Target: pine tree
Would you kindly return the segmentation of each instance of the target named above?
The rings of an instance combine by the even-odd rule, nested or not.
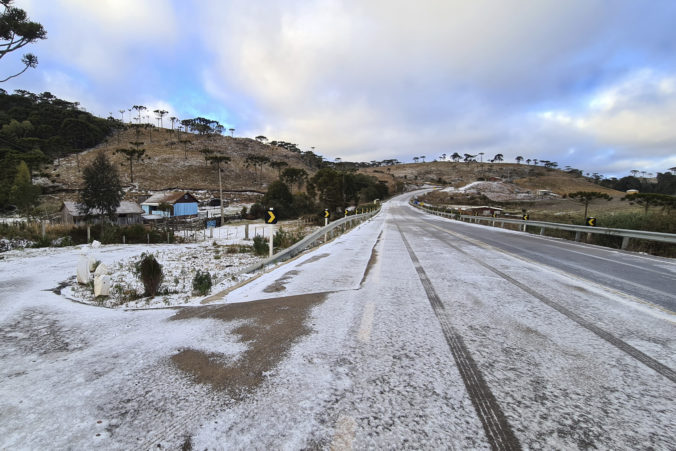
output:
[[[24,161],[21,161],[18,166],[16,175],[10,192],[11,202],[22,212],[26,211],[37,202],[38,197],[40,193],[40,189],[38,186],[32,185],[29,169],[27,165]]]
[[[90,166],[85,167],[83,173],[84,181],[84,185],[80,195],[81,208],[88,218],[98,213],[101,217],[102,231],[105,216],[111,219],[115,218],[116,211],[119,206],[123,196],[123,192],[119,176],[117,170],[109,161],[103,152],[99,152]]]

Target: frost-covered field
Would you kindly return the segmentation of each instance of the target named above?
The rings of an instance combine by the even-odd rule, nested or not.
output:
[[[79,284],[74,280],[69,280],[69,284],[61,292],[68,298],[81,302],[115,308],[144,308],[195,304],[205,297],[193,293],[193,279],[198,271],[209,273],[214,283],[211,292],[223,290],[242,281],[247,276],[238,274],[242,269],[259,261],[263,258],[252,254],[249,243],[244,242],[239,244],[216,239],[197,244],[146,246],[142,245],[131,245],[128,253],[115,253],[109,256],[104,250],[99,252],[94,248],[82,249],[107,266],[111,282],[110,296],[94,298],[93,286],[86,284]],[[135,265],[142,257],[144,253],[153,255],[162,266],[164,277],[159,294],[153,297],[143,297],[144,286],[135,274]]]
[[[16,249],[0,254],[3,261],[9,262],[19,259],[45,255],[71,254],[75,259],[70,276],[58,283],[60,294],[68,299],[82,303],[112,308],[137,309],[199,304],[204,298],[193,291],[193,279],[198,271],[209,273],[214,284],[210,293],[222,291],[243,281],[248,276],[240,274],[243,269],[260,261],[268,255],[257,256],[252,253],[252,238],[257,234],[269,238],[269,229],[261,224],[251,224],[249,228],[249,240],[245,239],[245,225],[223,226],[202,234],[200,242],[183,244],[84,245],[67,248]],[[94,297],[92,272],[90,284],[79,284],[76,280],[77,261],[85,256],[105,266],[110,277],[110,296]],[[144,296],[144,287],[134,270],[137,262],[141,259],[143,254],[152,254],[162,266],[164,278],[158,295],[153,297]],[[280,227],[288,230],[298,226],[294,223]]]

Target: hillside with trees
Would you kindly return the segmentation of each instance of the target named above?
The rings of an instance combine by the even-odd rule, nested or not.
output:
[[[60,160],[69,155],[75,155],[85,149],[98,145],[112,132],[116,125],[114,121],[102,119],[80,109],[78,104],[62,100],[47,92],[38,95],[25,91],[18,91],[14,94],[8,94],[0,88],[0,166],[0,209],[6,207],[10,202],[9,194],[21,162],[25,163],[33,178],[38,175],[42,167],[55,163],[59,164]]]

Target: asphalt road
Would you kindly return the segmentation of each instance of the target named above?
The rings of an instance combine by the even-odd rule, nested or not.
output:
[[[431,225],[424,231],[431,235],[439,235],[438,226],[447,232],[454,233],[458,239],[470,239],[495,249],[569,274],[634,297],[642,301],[657,305],[671,312],[676,312],[676,262],[670,259],[622,251],[555,238],[504,230],[497,227],[446,220],[442,222],[432,221],[429,214],[402,208],[399,213],[405,223],[410,218]]]

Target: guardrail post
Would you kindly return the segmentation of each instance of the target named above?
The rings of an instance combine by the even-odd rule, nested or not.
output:
[[[623,250],[627,249],[628,245],[629,245],[630,237],[625,236],[622,241],[621,248]]]
[[[545,227],[541,227],[540,231],[540,235],[543,236],[545,235]]]

